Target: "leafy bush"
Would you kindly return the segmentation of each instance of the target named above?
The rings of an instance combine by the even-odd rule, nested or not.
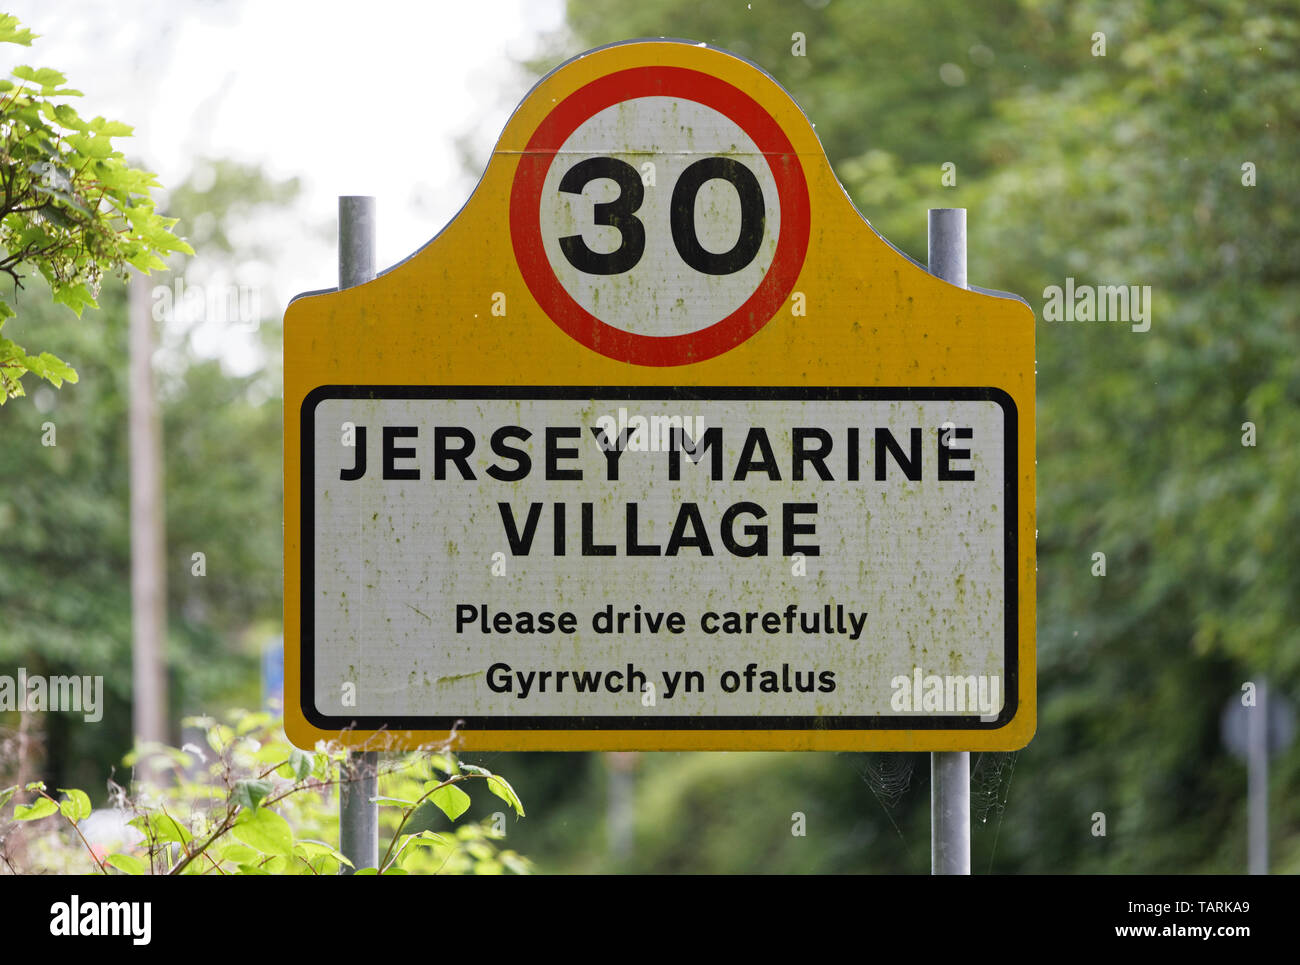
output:
[[[186,721],[203,729],[207,747],[140,746],[123,761],[138,773],[131,791],[109,780],[110,811],[93,812],[89,796],[79,788],[49,790],[42,781],[0,790],[0,862],[12,873],[191,874],[336,874],[351,864],[330,841],[338,841],[338,785],[357,777],[341,744],[320,742],[312,753],[291,747],[273,715],[235,711],[225,724],[206,717]],[[505,835],[503,811],[477,823],[455,824],[470,806],[469,785],[481,784],[521,818],[525,810],[509,781],[483,768],[461,763],[446,747],[383,758],[379,774],[380,860],[377,868],[356,869],[357,874],[460,874],[531,873],[531,862],[499,844]],[[122,832],[114,839],[95,818],[119,818]],[[453,827],[438,831],[439,811]],[[12,801],[11,821],[3,814]]]

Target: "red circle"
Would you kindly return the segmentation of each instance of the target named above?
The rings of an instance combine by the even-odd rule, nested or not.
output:
[[[781,127],[759,103],[738,88],[711,75],[680,67],[648,66],[619,71],[591,82],[561,101],[538,126],[519,161],[510,196],[510,226],[517,264],[534,298],[560,328],[583,345],[612,359],[648,366],[671,366],[703,361],[726,352],[750,338],[772,318],[791,292],[806,257],[810,226],[807,185],[799,160]],[[540,222],[541,194],[546,175],[560,147],[579,126],[596,113],[619,102],[650,96],[667,96],[694,101],[723,113],[743,130],[766,157],[777,186],[781,228],[774,258],[758,287],[739,308],[723,319],[698,331],[672,336],[646,336],[617,328],[592,315],[573,298],[556,277],[544,250]]]

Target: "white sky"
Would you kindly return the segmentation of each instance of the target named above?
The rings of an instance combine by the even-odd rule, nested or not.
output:
[[[135,137],[118,142],[127,157],[158,174],[164,186],[182,182],[200,155],[259,162],[271,177],[302,177],[305,198],[298,223],[270,227],[283,254],[274,266],[251,266],[237,284],[258,284],[264,314],[279,313],[289,297],[301,291],[331,287],[338,281],[332,231],[339,194],[371,194],[378,199],[378,268],[400,261],[436,234],[468,198],[478,174],[466,175],[454,143],[468,135],[484,155],[533,80],[511,65],[535,53],[540,36],[563,25],[563,0],[482,0],[478,2],[371,0],[363,3],[320,0],[11,0],[3,7],[39,36],[30,48],[0,46],[0,74],[21,63],[58,69],[87,96],[73,100],[82,116],[103,115],[135,126]],[[253,363],[231,332],[215,330],[195,339],[197,348],[220,354],[238,369]]]

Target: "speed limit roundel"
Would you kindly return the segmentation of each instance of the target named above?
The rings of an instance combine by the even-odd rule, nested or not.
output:
[[[747,93],[716,77],[683,67],[655,65],[627,69],[600,77],[560,101],[536,128],[518,164],[510,197],[510,228],[516,259],[528,288],[546,314],[574,340],[611,359],[647,366],[674,366],[710,359],[740,345],[767,324],[790,295],[805,259],[809,236],[808,188],[799,158],[777,121]]]

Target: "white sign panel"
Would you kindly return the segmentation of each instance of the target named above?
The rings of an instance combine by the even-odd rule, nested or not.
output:
[[[996,727],[1013,715],[1016,696],[1015,408],[999,390],[984,388],[897,389],[345,387],[316,389],[302,409],[304,542],[304,699],[321,726],[529,728],[613,726],[657,729]]]

